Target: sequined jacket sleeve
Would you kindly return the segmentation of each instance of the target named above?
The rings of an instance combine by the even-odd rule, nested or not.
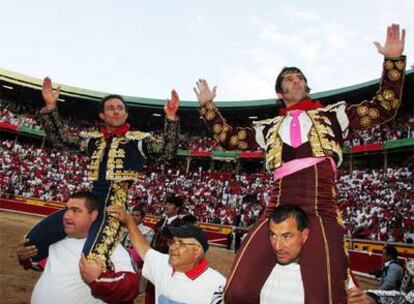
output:
[[[58,112],[57,106],[55,108],[49,111],[43,113],[39,113],[39,119],[43,127],[46,134],[47,139],[51,142],[54,147],[60,148],[67,147],[73,149],[80,150],[81,142],[82,142],[80,137],[70,133],[68,129],[64,124]]]
[[[164,130],[163,135],[161,139],[150,136],[145,138],[143,143],[145,152],[145,154],[152,158],[157,160],[157,162],[162,163],[170,160],[174,158],[177,152],[178,144],[179,121],[175,121],[167,119],[165,119]]]
[[[234,127],[227,123],[226,119],[222,115],[213,101],[210,101],[200,108],[200,113],[208,129],[217,143],[227,150],[240,150],[244,151],[249,150],[255,151],[259,146],[256,141],[256,133],[253,127]]]
[[[383,71],[379,89],[372,100],[364,101],[358,104],[348,106],[345,110],[349,120],[349,128],[353,129],[370,128],[376,125],[386,123],[395,117],[401,104],[402,94],[402,90],[404,81],[406,60],[405,56],[395,58],[385,58],[383,66]]]

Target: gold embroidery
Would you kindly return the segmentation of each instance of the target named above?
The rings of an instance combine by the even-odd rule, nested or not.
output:
[[[88,170],[88,176],[91,181],[95,181],[98,179],[99,175],[99,166],[102,159],[106,148],[106,144],[105,139],[101,138],[96,141],[95,146],[96,144],[96,148],[92,154]]]
[[[390,60],[386,60],[384,65],[385,69],[389,70],[393,69],[394,65],[394,63]]]
[[[215,124],[213,127],[213,131],[215,134],[219,134],[222,130],[222,126],[219,124]]]
[[[383,93],[384,99],[389,101],[393,99],[395,95],[393,91],[389,89],[385,90]]]
[[[233,137],[232,135],[230,139],[230,143],[232,146],[236,146],[238,142],[238,140],[237,136],[233,135]]]
[[[389,79],[393,81],[398,81],[401,77],[401,73],[395,69],[393,69],[389,71],[388,74]]]
[[[206,119],[209,120],[213,120],[215,116],[215,113],[212,111],[207,111],[206,115]]]
[[[247,134],[245,130],[241,130],[237,133],[239,134],[237,135],[239,140],[242,140],[246,138],[247,136]]]
[[[397,68],[398,69],[401,71],[403,71],[405,68],[405,62],[403,61],[399,61],[395,62],[395,65]]]
[[[309,140],[311,145],[313,155],[316,157],[326,156],[327,155],[332,156],[336,155],[338,159],[338,166],[342,163],[342,150],[339,144],[335,140],[335,136],[332,129],[329,125],[323,125],[321,121],[324,120],[321,118],[325,115],[319,115],[324,112],[313,110],[308,112],[309,116],[313,122],[313,127],[311,128]],[[327,135],[332,138],[332,139],[328,138]]]
[[[364,127],[368,127],[371,123],[371,119],[367,116],[365,116],[361,118],[361,125]]]
[[[207,108],[203,107],[200,109],[200,113],[204,116],[205,115],[207,110],[205,109]]]
[[[278,167],[282,164],[282,150],[283,144],[278,133],[278,131],[285,117],[279,117],[272,121],[275,124],[271,128],[266,136],[266,167],[269,171],[274,169]]]
[[[389,110],[390,110],[390,104],[389,102],[384,100],[385,101],[381,101],[380,104],[384,109]]]
[[[379,111],[377,109],[373,108],[369,109],[369,110],[368,114],[370,118],[375,119],[379,117]]]
[[[220,135],[219,134],[220,140],[221,142],[225,142],[226,141],[227,133],[223,131]]]
[[[366,115],[368,111],[368,107],[364,105],[361,105],[357,107],[357,113],[361,116]]]
[[[138,131],[128,131],[125,135],[126,138],[132,140],[141,140],[147,137],[151,136],[150,133]]]
[[[206,103],[206,106],[207,110],[211,110],[215,109],[215,104],[211,101],[210,101]]]
[[[241,140],[238,144],[238,148],[241,150],[246,150],[248,146],[246,142],[242,141]]]
[[[99,138],[103,136],[103,134],[101,132],[97,131],[82,131],[80,134],[81,137],[86,139],[95,138]]]
[[[213,137],[216,142],[219,143],[220,141],[220,136],[215,134]]]
[[[95,239],[90,252],[88,255],[88,259],[98,256],[105,262],[107,267],[110,268],[111,266],[111,262],[109,257],[111,256],[117,245],[123,238],[125,234],[125,230],[120,225],[119,221],[112,217],[105,216],[102,225],[98,234]],[[120,184],[114,183],[110,189],[110,193],[108,193],[108,198],[105,206],[120,206],[124,207],[127,205],[128,193],[128,188],[126,184],[118,183]]]
[[[400,101],[397,99],[393,99],[391,102],[391,107],[394,109],[398,108],[400,105]]]

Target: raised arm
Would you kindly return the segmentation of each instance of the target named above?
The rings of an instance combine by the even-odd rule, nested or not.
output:
[[[214,140],[224,148],[228,150],[256,150],[259,146],[256,141],[256,131],[251,127],[234,127],[227,123],[226,119],[222,115],[212,100],[216,97],[217,86],[211,90],[206,80],[204,79],[199,79],[194,90],[200,105],[200,113],[208,129],[213,136]]]
[[[119,206],[112,206],[105,209],[111,216],[115,218],[127,228],[128,230],[130,240],[133,246],[142,260],[144,260],[145,255],[147,251],[151,248],[147,242],[145,238],[137,227],[132,216],[127,213],[125,209]]]
[[[384,46],[377,42],[374,43],[379,53],[384,55],[383,71],[379,89],[373,99],[368,101],[364,101],[356,105],[349,106],[346,110],[350,125],[350,128],[369,128],[375,125],[386,123],[395,117],[401,104],[402,94],[405,72],[406,58],[402,55],[405,43],[405,30],[400,31],[399,24],[393,24],[388,27]]]
[[[52,144],[56,147],[60,148],[65,146],[76,150],[80,149],[81,140],[80,140],[79,136],[74,135],[69,132],[61,119],[57,109],[57,101],[59,97],[60,91],[60,87],[59,85],[55,91],[53,88],[52,82],[49,77],[45,77],[43,81],[42,88],[42,94],[45,105],[40,111],[39,116],[40,121],[45,131],[47,137]]]
[[[165,162],[175,157],[178,146],[179,120],[177,113],[180,104],[180,100],[178,94],[174,89],[171,93],[171,98],[166,100],[164,107],[164,112],[166,116],[163,135],[162,139],[155,139],[152,137],[147,137],[144,141],[144,146],[145,152],[154,158],[156,158],[158,162]]]

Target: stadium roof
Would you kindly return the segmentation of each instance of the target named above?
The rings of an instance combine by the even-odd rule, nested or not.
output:
[[[39,90],[41,89],[42,79],[29,76],[0,68],[0,80],[8,83]],[[54,85],[61,85],[61,97],[68,96],[72,97],[97,101],[105,96],[114,93],[96,91],[89,89],[75,87],[57,83]],[[354,91],[364,89],[373,86],[377,86],[379,83],[379,78],[359,84],[322,92],[313,94],[310,95],[314,99],[325,99],[336,96],[340,96]],[[221,108],[240,108],[271,106],[275,104],[275,98],[271,99],[266,99],[252,100],[215,102]],[[132,105],[154,107],[163,107],[165,100],[163,99],[159,99],[130,96],[122,95],[128,103]],[[198,101],[181,101],[181,107],[188,108],[198,108]],[[414,75],[414,69],[412,68],[406,71],[406,76],[410,76]]]

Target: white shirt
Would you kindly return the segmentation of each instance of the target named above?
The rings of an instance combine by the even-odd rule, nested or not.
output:
[[[312,122],[306,112],[302,112],[298,117],[300,127],[301,135],[301,142],[304,143],[308,141],[308,134],[312,126]],[[283,142],[291,146],[290,131],[290,129],[292,118],[289,111],[286,117],[283,121],[279,129],[279,135]]]
[[[285,304],[304,304],[304,291],[300,269],[300,265],[296,263],[291,263],[287,265],[276,264],[261,290],[260,297],[260,304],[267,304],[282,303]]]
[[[304,291],[300,268],[299,264],[294,262],[287,265],[276,264],[262,288],[260,295],[260,304],[267,304],[280,303],[287,304],[304,304]],[[356,286],[352,277],[348,277],[348,290]]]
[[[92,296],[90,288],[81,278],[79,268],[79,263],[83,247],[85,243],[86,239],[76,239],[67,237],[53,244],[49,248],[49,254],[45,269],[34,287],[31,298],[31,304],[74,304],[72,303],[81,304],[104,303],[104,302]],[[117,272],[122,271],[134,272],[127,252],[122,246],[118,245],[110,258],[113,263]]]
[[[218,290],[225,285],[225,279],[223,275],[209,267],[195,278],[191,279],[184,273],[173,270],[172,266],[168,262],[168,255],[159,252],[153,249],[147,251],[144,260],[144,265],[142,274],[155,285],[156,303],[161,304],[167,303],[172,304],[206,304],[211,302],[214,292]]]

